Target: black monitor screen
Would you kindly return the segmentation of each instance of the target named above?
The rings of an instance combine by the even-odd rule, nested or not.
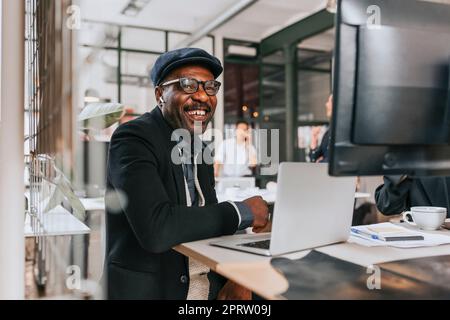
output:
[[[339,4],[337,19],[337,34],[335,58],[334,111],[330,156],[330,175],[364,175],[397,174],[425,175],[436,174],[450,174],[450,5],[410,0],[383,1],[378,0],[342,0]],[[377,26],[371,23],[373,14],[379,14]]]

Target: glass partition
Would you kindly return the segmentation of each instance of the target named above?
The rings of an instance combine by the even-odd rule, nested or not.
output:
[[[140,27],[123,26],[114,24],[92,21],[83,21],[81,30],[78,37],[79,49],[77,53],[78,57],[78,63],[84,72],[79,72],[82,77],[78,92],[80,99],[89,102],[101,100],[121,103],[125,105],[130,115],[129,119],[152,110],[156,105],[153,86],[149,78],[151,70],[158,56],[169,50],[173,49],[189,35],[182,32]],[[214,40],[213,36],[206,36],[192,46],[202,48],[210,53],[214,54]]]

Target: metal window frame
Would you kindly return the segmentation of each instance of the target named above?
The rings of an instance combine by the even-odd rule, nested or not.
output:
[[[175,34],[190,35],[190,33],[181,31],[148,27],[130,25],[91,20],[89,19],[85,19],[81,21],[84,23],[98,24],[107,26],[118,27],[118,42],[117,46],[97,46],[86,44],[79,44],[80,47],[97,49],[117,51],[118,66],[117,67],[117,102],[122,103],[122,87],[123,83],[122,79],[124,75],[122,71],[122,54],[125,52],[142,54],[157,55],[163,54],[169,50],[169,36],[171,33]],[[160,32],[164,33],[165,44],[164,45],[165,51],[157,51],[143,50],[123,47],[123,29],[134,29],[152,31]],[[214,35],[207,35],[206,37],[211,39],[213,55],[215,52],[215,39]]]
[[[283,50],[285,58],[284,62],[286,87],[285,91],[286,101],[286,117],[285,121],[286,129],[286,150],[285,159],[288,161],[297,161],[296,153],[297,129],[299,122],[297,118],[298,106],[298,90],[297,86],[298,70],[298,44],[302,41],[335,27],[335,15],[324,9],[303,19],[263,39],[260,44],[260,75],[262,77],[264,65],[263,59],[273,53],[279,50]],[[261,114],[263,114],[264,103],[262,81],[261,77],[260,82],[260,106]],[[312,71],[325,72],[325,70],[309,70]],[[261,124],[263,124],[263,117],[260,117]],[[315,123],[311,121],[311,126]],[[301,122],[304,124],[309,122]]]

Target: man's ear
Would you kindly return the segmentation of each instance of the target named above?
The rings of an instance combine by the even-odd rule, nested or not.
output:
[[[158,87],[156,87],[155,90],[155,97],[159,106],[162,107],[164,106],[162,105],[166,103],[165,102],[163,96],[163,92],[162,88]]]
[[[156,100],[159,101],[159,99],[162,95],[162,91],[160,87],[155,87],[155,92],[154,90]]]

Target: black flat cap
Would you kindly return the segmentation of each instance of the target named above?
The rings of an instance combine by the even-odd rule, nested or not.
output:
[[[167,52],[159,56],[151,72],[151,79],[155,87],[158,86],[169,73],[175,69],[188,64],[196,64],[204,66],[210,70],[216,79],[223,71],[223,69],[220,60],[201,49],[197,48],[183,48]]]

